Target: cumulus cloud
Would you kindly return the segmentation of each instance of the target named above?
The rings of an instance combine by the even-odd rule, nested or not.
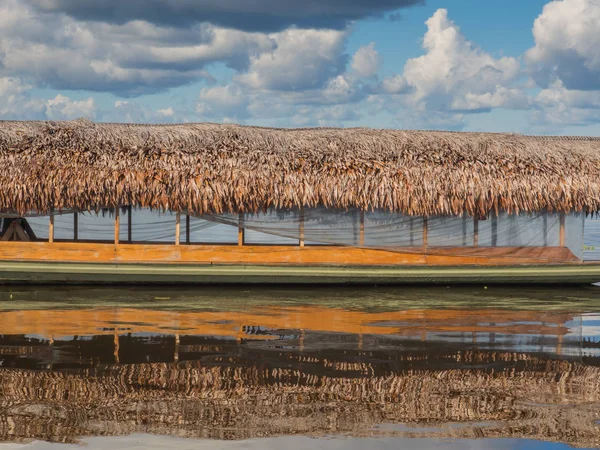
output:
[[[283,32],[270,35],[276,44],[276,49],[270,53],[262,53],[252,58],[247,72],[236,77],[236,81],[253,89],[285,91],[297,91],[318,88],[325,84],[327,80],[343,71],[347,63],[348,57],[344,52],[347,33],[343,31],[329,30],[313,30],[291,29]]]
[[[318,28],[343,29],[352,21],[369,17],[380,16],[388,12],[424,3],[424,0],[341,0],[256,0],[252,1],[228,0],[40,0],[22,0],[42,11],[66,14],[79,20],[124,24],[131,21],[140,20],[155,24],[170,26],[179,26],[202,22],[211,23],[218,26],[246,31],[275,32],[294,26],[301,28]]]
[[[220,121],[225,118],[232,119],[237,119],[241,121],[248,117],[248,108],[252,97],[250,93],[246,93],[236,84],[210,87],[201,90],[196,108],[196,113],[203,119],[215,120]]]
[[[25,83],[20,79],[8,77],[0,77],[0,119],[39,120],[45,119],[56,120],[63,120],[84,117],[93,119],[97,117],[97,112],[94,100],[90,97],[83,100],[74,100],[64,95],[58,94],[53,98],[47,99],[31,96],[32,86]]]
[[[214,63],[222,63],[236,70],[245,70],[254,55],[275,50],[276,42],[267,35],[219,28],[208,24],[200,24],[184,29],[175,29],[138,21],[119,25],[96,22],[80,22],[64,15],[39,13],[20,0],[6,0],[0,3],[0,33],[3,37],[0,41],[0,76],[20,77],[29,80],[37,86],[51,87],[58,89],[82,89],[94,91],[107,91],[120,95],[138,95],[154,92],[200,80],[213,81],[204,67]]]
[[[550,86],[539,93],[535,100],[535,107],[532,111],[531,117],[532,123],[539,127],[545,128],[549,127],[555,131],[559,131],[567,125],[582,126],[600,122],[600,91],[589,91],[573,90],[567,89],[561,81],[557,80]]]
[[[535,46],[526,53],[526,60],[531,74],[539,85],[545,88],[553,84],[556,79],[560,80],[567,89],[580,90],[600,90],[600,16],[600,2],[596,0],[554,0],[545,6],[542,13],[534,22],[533,31]]]
[[[476,112],[494,107],[514,106],[525,101],[518,98],[521,94],[515,89],[506,88],[517,79],[522,69],[517,58],[507,57],[495,58],[468,41],[457,26],[448,17],[447,9],[438,9],[426,23],[427,29],[423,42],[423,48],[427,51],[424,55],[407,61],[404,70],[403,77],[409,87],[413,88],[410,100],[415,104],[432,111],[453,111]]]
[[[50,119],[73,119],[83,117],[90,118],[94,118],[96,109],[95,101],[91,97],[85,100],[76,101],[71,99],[68,97],[58,94],[52,99],[46,101],[45,107],[46,117]]]
[[[369,45],[359,48],[353,57],[351,67],[354,72],[360,77],[368,78],[376,75],[380,69],[381,61],[379,54],[375,48],[375,43],[371,42]]]
[[[401,75],[396,75],[391,77],[385,78],[382,82],[382,89],[385,93],[392,94],[400,94],[408,92],[409,86],[407,80]]]
[[[137,101],[133,100],[116,100],[112,108],[106,109],[98,112],[97,114],[102,121],[133,123],[165,123],[186,122],[186,115],[180,113],[171,106],[164,108],[152,108]]]

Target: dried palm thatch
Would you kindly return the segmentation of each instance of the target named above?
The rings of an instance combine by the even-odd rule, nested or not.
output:
[[[0,211],[47,213],[54,210],[74,208],[84,210],[127,205],[201,213],[256,212],[270,208],[313,207],[384,209],[414,215],[480,215],[496,209],[514,213],[549,210],[595,212],[600,211],[600,138],[531,137],[511,134],[469,133],[356,129],[307,129],[289,130],[208,124],[162,126],[153,125],[98,124],[80,120],[71,122],[0,122]]]

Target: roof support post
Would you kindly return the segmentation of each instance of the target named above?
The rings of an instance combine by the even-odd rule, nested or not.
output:
[[[560,220],[559,241],[559,246],[561,247],[565,247],[565,229],[566,217],[564,212],[560,212]]]
[[[543,212],[543,246],[546,247],[548,246],[548,216],[547,212]]]
[[[74,241],[78,241],[78,212],[75,212],[74,215],[74,219],[73,223],[74,231],[73,235]]]
[[[474,220],[474,228],[473,241],[473,245],[474,247],[478,247],[479,245],[479,220],[477,216],[475,216],[473,220]]]
[[[423,220],[423,239],[422,237],[424,251],[425,250],[427,250],[428,246],[428,217],[424,215]]]
[[[50,215],[49,224],[49,234],[48,241],[51,243],[55,242],[54,241],[54,215]]]
[[[186,214],[186,244],[190,244],[190,215],[188,214]]]
[[[130,204],[127,209],[128,227],[127,231],[128,233],[128,243],[132,244],[132,207]]]
[[[244,213],[240,211],[238,221],[238,246],[241,246],[240,247],[244,245],[244,237],[245,233],[244,228]]]
[[[118,205],[115,209],[115,219],[114,240],[114,244],[117,245],[119,244],[120,222],[120,213]]]
[[[300,212],[299,233],[299,246],[304,248],[305,244],[305,219],[304,208],[302,205],[300,208]]]
[[[365,214],[364,210],[360,210],[360,228],[359,243],[361,247],[365,247]]]
[[[177,212],[176,214],[176,218],[175,235],[176,233],[175,240],[175,245],[178,246],[180,245],[180,234],[181,230],[180,223],[181,216],[180,212]]]

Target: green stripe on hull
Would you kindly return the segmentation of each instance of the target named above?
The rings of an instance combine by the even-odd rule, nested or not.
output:
[[[372,267],[291,266],[197,265],[125,264],[14,262],[0,262],[0,283],[90,283],[201,284],[225,283],[230,284],[253,284],[257,283],[298,284],[320,283],[325,284],[404,284],[408,283],[431,284],[487,283],[494,284],[524,283],[563,284],[582,284],[600,281],[600,265],[540,266],[478,267]]]

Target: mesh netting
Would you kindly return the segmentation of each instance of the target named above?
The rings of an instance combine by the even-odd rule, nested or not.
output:
[[[238,242],[238,229],[244,229],[244,243],[248,245],[298,245],[301,240],[306,245],[338,245],[360,247],[422,251],[426,241],[429,254],[442,247],[466,248],[475,247],[560,247],[560,213],[510,215],[503,213],[475,219],[468,217],[415,217],[384,211],[335,210],[323,208],[313,208],[302,210],[271,211],[255,214],[230,214],[194,216],[181,215],[180,243],[217,244],[234,244]],[[124,208],[120,212],[119,241],[124,242],[147,243],[173,243],[176,239],[176,213]],[[104,241],[113,242],[115,234],[115,210],[104,210],[100,212],[64,212],[54,215],[54,240]],[[577,257],[583,260],[584,214],[570,214],[565,216],[564,245]],[[49,217],[30,215],[27,220],[37,240],[47,240],[49,232]],[[13,218],[4,218],[4,228]]]

